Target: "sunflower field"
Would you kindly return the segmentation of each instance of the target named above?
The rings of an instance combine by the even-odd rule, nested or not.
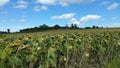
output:
[[[11,34],[1,34],[0,37],[0,68],[120,68],[120,32],[118,31],[104,31],[100,32],[85,33],[81,32],[73,32],[69,33],[57,34],[56,35],[52,34],[42,35],[38,33],[39,34]],[[112,67],[113,66],[115,67]]]

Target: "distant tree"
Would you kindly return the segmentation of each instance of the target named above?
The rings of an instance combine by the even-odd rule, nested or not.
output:
[[[91,27],[85,27],[85,29],[91,29]]]
[[[6,34],[8,32],[2,31],[0,31],[0,34]]]
[[[97,28],[101,28],[101,27],[93,25],[92,27],[93,29],[95,28],[99,29]]]
[[[42,29],[48,29],[50,27],[45,24],[44,24],[39,27]]]
[[[103,28],[105,27],[101,27],[99,28]]]
[[[10,29],[7,29],[7,32],[10,33]]]
[[[57,24],[52,27],[55,29],[60,29],[62,27]]]
[[[93,29],[97,27],[95,26],[94,24],[92,27]]]
[[[71,24],[71,28],[74,29],[78,29],[77,24]]]
[[[67,26],[69,25],[63,26],[61,26],[57,24],[51,27],[45,24],[42,24],[44,25],[40,25],[39,27],[28,28],[20,30],[20,32],[26,32],[24,33],[29,32],[39,32],[53,29],[78,29],[79,27],[78,28],[76,24],[71,24],[71,27]]]
[[[96,26],[96,28],[99,28],[99,26]]]
[[[77,29],[78,29],[80,28],[76,25],[78,24],[74,24],[74,28]]]
[[[71,26],[71,29],[74,29],[74,24],[72,22]]]
[[[65,27],[67,30],[69,28],[67,24],[66,23]]]

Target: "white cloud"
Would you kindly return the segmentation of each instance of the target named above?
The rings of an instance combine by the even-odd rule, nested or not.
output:
[[[37,3],[40,3],[46,5],[55,5],[56,4],[56,0],[37,0]]]
[[[16,20],[14,19],[10,19],[10,22],[16,22]]]
[[[109,10],[113,10],[117,8],[119,5],[118,3],[114,3],[110,5],[110,7],[109,5],[107,9]]]
[[[95,1],[96,0],[62,0],[68,3],[91,3]]]
[[[9,2],[11,0],[0,0],[0,6],[3,6]]]
[[[12,18],[8,20],[5,19],[1,20],[0,21],[2,23],[8,23],[6,22],[15,23],[25,23],[26,21],[26,19],[24,18],[18,19]]]
[[[70,24],[80,24],[80,20],[79,22],[76,18],[72,18],[70,21]]]
[[[26,20],[24,19],[20,19],[19,22],[22,23],[26,22]]]
[[[78,25],[86,23],[92,21],[102,20],[100,15],[88,15],[81,17],[78,21],[76,18],[72,18],[69,23],[72,24],[70,23],[74,24],[78,24]]]
[[[24,4],[25,5],[29,3],[23,0],[19,0],[18,3],[19,4]]]
[[[74,17],[75,13],[66,13],[68,14],[64,14],[59,16],[53,16],[50,18],[54,20],[57,19],[69,19]]]
[[[58,19],[61,20],[67,19],[71,19],[69,23],[72,24],[70,23],[75,24],[81,24],[86,23],[91,21],[95,21],[102,20],[101,16],[99,15],[94,15],[92,14],[91,16],[91,14],[81,17],[79,20],[75,18],[73,18],[75,15],[75,13],[66,13],[68,14],[64,14],[59,16],[52,16],[51,19],[54,20]]]
[[[36,0],[36,2],[44,5],[54,5],[58,4],[62,6],[67,6],[71,4],[81,4],[88,3],[92,3],[97,0]]]
[[[86,4],[95,2],[97,0],[59,0],[59,4],[62,6],[67,6],[71,4]]]
[[[48,8],[49,7],[42,5],[44,6],[39,7],[41,6],[34,6],[33,10],[36,11],[47,10]]]
[[[65,2],[60,2],[58,3],[62,6],[69,6],[69,4]]]
[[[27,16],[25,15],[21,15],[21,18],[27,18]]]
[[[8,11],[6,10],[0,10],[0,14],[2,14],[7,15],[8,13]]]
[[[117,20],[117,17],[112,17],[111,20],[113,21]]]
[[[103,1],[103,2],[99,4],[101,5],[106,5],[110,4],[110,1]]]
[[[15,8],[19,8],[24,9],[22,8],[27,8],[28,4],[28,2],[21,0],[20,0],[16,3],[18,4],[13,7]]]
[[[42,5],[41,10],[47,10],[48,9],[47,6],[43,6]]]
[[[14,6],[14,8],[27,8],[27,6],[25,5],[18,5]]]
[[[101,16],[99,15],[86,15],[88,16],[84,16],[80,18],[80,22],[83,23],[90,21],[94,21],[102,19],[101,18]]]

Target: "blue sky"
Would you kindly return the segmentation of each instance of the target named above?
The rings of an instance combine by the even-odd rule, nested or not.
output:
[[[66,25],[66,24],[70,25],[71,23],[76,24],[80,27],[92,26],[93,25],[107,27],[120,27],[120,0],[0,0],[0,31],[6,31],[8,28],[12,30],[10,31],[18,31],[21,29],[38,26],[44,24],[46,24],[50,26],[57,24],[61,25],[62,26]]]

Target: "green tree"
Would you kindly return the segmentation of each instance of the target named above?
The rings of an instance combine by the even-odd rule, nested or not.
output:
[[[7,32],[10,33],[10,29],[7,29]]]

